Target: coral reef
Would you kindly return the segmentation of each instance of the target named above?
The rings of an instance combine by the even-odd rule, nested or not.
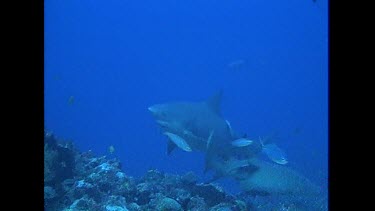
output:
[[[141,178],[134,178],[122,172],[120,162],[116,159],[109,159],[105,156],[97,157],[91,152],[79,152],[72,143],[60,141],[50,132],[45,131],[44,138],[44,206],[46,211],[53,210],[75,211],[79,210],[110,211],[125,211],[162,210],[166,211],[179,210],[201,210],[218,211],[231,210],[235,211],[252,210],[297,210],[300,205],[289,200],[271,201],[270,196],[252,195],[244,193],[233,195],[226,193],[218,185],[198,183],[197,177],[192,171],[182,175],[174,175],[161,172],[157,170],[149,170]],[[324,207],[318,210],[328,210]]]

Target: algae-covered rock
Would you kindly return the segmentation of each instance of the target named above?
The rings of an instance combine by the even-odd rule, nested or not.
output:
[[[197,195],[205,199],[206,204],[210,207],[214,206],[226,200],[226,195],[224,191],[216,185],[210,184],[199,184],[192,187],[191,188],[191,192],[195,195]]]
[[[195,174],[191,171],[188,172],[182,176],[181,177],[181,181],[184,183],[189,185],[194,184],[198,181],[198,179],[196,175],[197,174]]]
[[[233,209],[231,209],[231,205],[227,203],[220,203],[218,204],[213,207],[208,210],[210,211],[233,211]]]
[[[45,186],[44,189],[44,198],[45,200],[52,199],[56,197],[56,192],[53,188],[49,186]]]
[[[157,210],[164,211],[176,211],[183,210],[180,204],[175,200],[171,198],[166,197],[159,201],[159,202],[156,207]]]
[[[198,196],[193,196],[195,197],[192,197],[186,207],[187,207],[187,210],[194,211],[207,210],[207,206],[203,198]]]
[[[44,207],[46,211],[62,210],[69,211],[89,210],[98,211],[143,211],[150,210],[173,211],[187,210],[192,211],[224,211],[231,210],[235,211],[256,210],[328,210],[325,198],[318,199],[313,191],[308,192],[311,200],[306,200],[301,193],[307,193],[299,187],[306,187],[309,183],[301,177],[286,170],[282,167],[274,167],[269,164],[260,165],[260,170],[251,177],[240,182],[248,192],[242,194],[230,195],[217,185],[204,183],[197,184],[197,178],[194,173],[189,172],[182,176],[163,173],[156,170],[149,170],[143,177],[135,178],[129,176],[122,172],[120,162],[116,159],[108,159],[104,156],[96,157],[91,151],[82,153],[74,149],[72,145],[59,143],[51,133],[45,133],[45,162]],[[281,176],[277,178],[268,178],[268,174]],[[277,191],[278,196],[267,193]]]
[[[177,188],[171,191],[171,197],[172,197],[183,207],[185,207],[189,201],[191,197],[191,194],[186,190],[178,188]]]
[[[235,204],[234,206],[235,210],[242,211],[246,211],[248,210],[247,207],[246,203],[244,201],[240,200],[235,200]]]
[[[108,205],[105,207],[105,211],[127,211],[129,210],[125,207],[123,207],[115,205]]]
[[[133,203],[128,204],[127,207],[129,211],[140,211],[141,209],[141,208],[138,204],[133,202]]]
[[[97,207],[96,202],[92,199],[85,196],[79,199],[76,199],[69,207],[64,210],[65,211],[83,211],[93,209],[93,207]]]

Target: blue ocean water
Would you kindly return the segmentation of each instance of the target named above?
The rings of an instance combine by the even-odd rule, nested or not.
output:
[[[81,151],[91,150],[98,155],[106,155],[120,158],[125,173],[135,176],[143,175],[150,168],[172,173],[194,172],[203,178],[204,161],[203,154],[194,152],[189,153],[178,150],[166,156],[166,137],[161,134],[154,120],[147,109],[150,105],[174,101],[203,101],[218,90],[223,89],[222,114],[236,130],[245,133],[250,137],[273,136],[276,144],[286,152],[290,166],[323,188],[327,190],[328,163],[328,1],[298,0],[283,1],[239,0],[233,1],[215,0],[195,0],[183,1],[171,0],[153,1],[109,0],[105,1],[47,0],[45,4],[45,128],[51,130],[58,136],[72,140]],[[223,181],[223,185],[229,190],[237,189],[228,181]],[[113,154],[108,153],[109,146],[116,148]]]

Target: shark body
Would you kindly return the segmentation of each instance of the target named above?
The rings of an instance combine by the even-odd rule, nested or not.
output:
[[[149,107],[149,111],[153,114],[164,133],[169,139],[169,144],[176,144],[173,148],[181,146],[180,142],[186,142],[181,145],[188,145],[191,150],[206,152],[208,148],[217,145],[224,145],[233,139],[230,129],[225,120],[221,118],[220,111],[218,107],[221,99],[221,94],[218,94],[203,102],[180,102],[164,104],[159,104]],[[173,134],[181,139],[176,139],[168,134]],[[187,151],[185,147],[180,147],[182,150]]]
[[[193,151],[198,151],[206,153],[206,164],[205,171],[213,168],[217,162],[226,161],[236,159],[245,160],[250,159],[262,151],[264,145],[260,141],[252,140],[239,136],[232,128],[228,120],[223,118],[220,109],[221,104],[222,92],[219,92],[202,102],[176,102],[161,104],[157,104],[149,107],[148,109],[152,114],[161,128],[163,132],[168,138],[168,144],[167,151],[169,155],[176,147],[188,152]],[[217,175],[226,175],[225,171]]]
[[[274,144],[264,143],[259,137],[259,140],[251,140],[246,137],[238,135],[232,128],[229,122],[223,118],[220,110],[220,106],[222,93],[220,92],[201,102],[175,102],[163,104],[157,104],[148,108],[161,128],[164,135],[168,137],[167,151],[169,155],[174,149],[179,148],[184,151],[199,151],[205,153],[206,160],[205,171],[210,170],[214,171],[214,176],[211,181],[224,177],[230,177],[236,180],[245,192],[284,194],[305,195],[315,196],[319,195],[319,189],[310,182],[304,177],[288,167],[284,166],[287,162],[284,152]],[[257,156],[262,152],[273,162],[267,162],[262,160]]]

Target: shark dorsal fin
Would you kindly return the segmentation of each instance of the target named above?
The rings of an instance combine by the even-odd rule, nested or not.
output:
[[[206,100],[206,103],[216,114],[221,115],[221,102],[222,94],[222,90],[219,90],[219,91]]]

